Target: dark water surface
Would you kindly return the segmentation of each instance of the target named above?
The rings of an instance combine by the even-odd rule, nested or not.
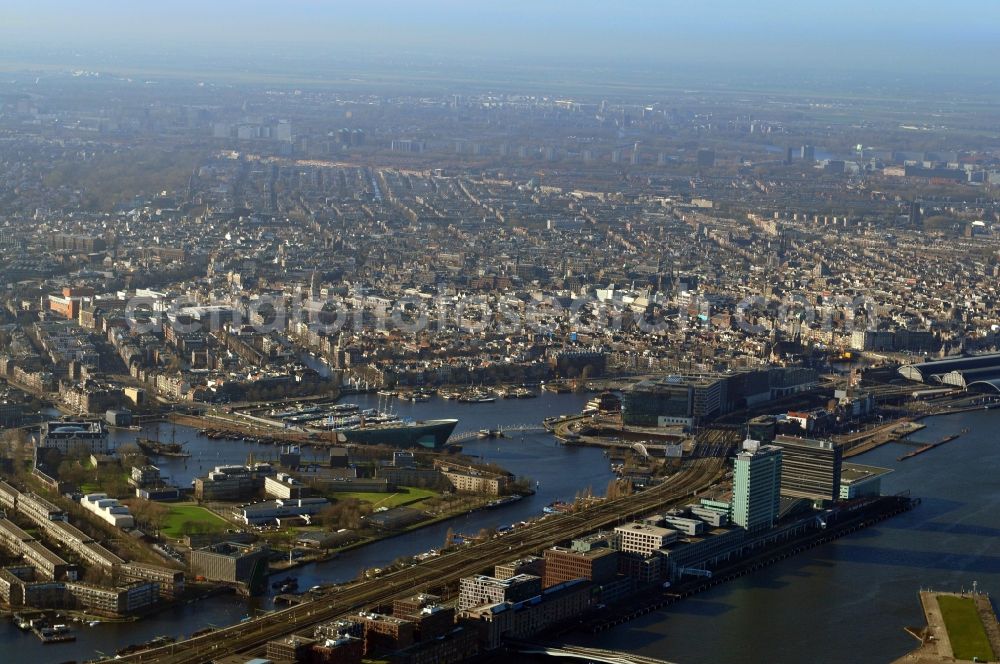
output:
[[[902,628],[924,625],[917,593],[922,588],[958,590],[977,581],[981,590],[1000,595],[1000,413],[994,411],[959,414],[926,419],[927,428],[913,437],[929,443],[968,427],[970,431],[940,448],[899,463],[896,458],[913,447],[900,444],[888,445],[850,460],[894,469],[883,481],[883,493],[908,490],[923,501],[917,509],[805,553],[599,635],[578,638],[576,642],[608,648],[631,650],[685,664],[717,662],[802,662],[819,663],[888,662],[918,645]]]

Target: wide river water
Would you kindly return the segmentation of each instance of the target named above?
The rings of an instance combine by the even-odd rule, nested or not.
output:
[[[913,447],[900,444],[886,446],[851,460],[894,469],[883,481],[884,492],[910,491],[924,502],[915,510],[710,591],[597,636],[576,637],[575,642],[644,653],[677,662],[888,662],[917,644],[902,628],[923,623],[916,592],[922,587],[961,589],[977,581],[982,590],[1000,592],[1000,441],[992,429],[1000,423],[1000,412],[974,412],[931,418],[915,439],[931,441],[966,428],[970,430],[945,446],[900,463],[896,457]],[[546,433],[533,433],[501,440],[466,441],[464,451],[539,481],[538,494],[508,507],[476,513],[349,552],[332,561],[297,569],[301,587],[353,578],[361,568],[382,566],[398,557],[440,547],[449,527],[460,533],[508,524],[540,513],[543,506],[557,499],[568,500],[586,486],[602,494],[612,475],[601,450],[560,446]],[[78,628],[76,643],[43,646],[35,637],[19,632],[10,622],[0,622],[0,646],[4,662],[54,662],[85,659],[160,635],[183,636],[208,625],[228,625],[271,605],[268,598],[245,600],[227,595],[172,608],[138,623]],[[499,400],[493,404],[459,404],[436,399],[424,404],[393,403],[398,413],[418,418],[459,417],[458,431],[517,424],[536,424],[549,415],[579,412],[588,396],[545,394],[534,400]],[[216,464],[242,462],[250,451],[260,458],[275,453],[271,447],[204,439],[185,427],[176,427],[176,440],[187,441],[193,456],[187,461],[172,459],[159,464],[178,484],[184,485]],[[360,395],[344,399],[367,407],[376,405],[375,395]],[[161,438],[170,439],[171,426],[160,426]],[[122,443],[136,434],[115,434]]]
[[[894,443],[850,460],[895,470],[882,481],[884,494],[908,490],[923,501],[917,509],[790,559],[604,633],[576,639],[579,643],[630,650],[685,664],[736,662],[885,663],[901,656],[919,644],[902,629],[925,624],[917,593],[922,588],[951,590],[970,589],[975,580],[982,591],[1000,594],[1000,438],[994,428],[1000,425],[1000,411],[976,412],[926,418],[927,428],[912,437],[929,443],[967,428],[968,432],[942,447],[901,462],[896,458],[913,447]]]

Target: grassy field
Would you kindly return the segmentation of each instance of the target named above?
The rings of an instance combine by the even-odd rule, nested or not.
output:
[[[937,598],[944,620],[955,658],[963,660],[971,660],[975,657],[984,662],[994,660],[994,656],[987,636],[978,613],[973,599],[953,596],[942,595]]]
[[[429,489],[410,487],[399,487],[396,493],[362,492],[339,492],[332,494],[336,499],[354,498],[371,504],[373,508],[385,507],[390,508],[417,503],[438,495],[436,491]]]
[[[162,531],[167,537],[180,538],[191,529],[192,523],[197,528],[203,529],[202,532],[224,530],[228,524],[225,520],[206,509],[196,505],[187,504],[170,505],[170,513],[165,519]]]

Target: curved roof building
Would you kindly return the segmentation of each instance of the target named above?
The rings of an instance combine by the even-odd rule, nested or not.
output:
[[[1000,391],[1000,353],[987,354],[941,360],[901,366],[898,371],[901,376],[910,380],[932,384],[943,384],[976,391]]]

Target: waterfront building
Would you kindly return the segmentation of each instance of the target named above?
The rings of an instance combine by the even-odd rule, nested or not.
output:
[[[599,584],[610,581],[617,575],[619,552],[609,548],[592,548],[586,551],[576,551],[562,547],[553,547],[545,551],[545,561],[543,583],[543,588],[549,588],[574,579],[582,579]]]
[[[113,616],[130,614],[148,607],[157,602],[160,596],[158,583],[150,581],[135,581],[120,587],[109,587],[80,582],[67,582],[64,586],[76,605],[89,611]]]
[[[644,557],[651,556],[658,550],[678,538],[680,534],[676,530],[643,523],[630,523],[615,528],[614,532],[617,538],[617,548],[622,552],[639,554]]]
[[[105,420],[108,425],[118,427],[127,427],[132,425],[133,421],[131,411],[124,409],[112,409],[105,412]]]
[[[35,570],[29,565],[19,565],[15,566],[10,566],[0,569],[0,601],[12,607],[17,607],[23,605],[23,597],[20,597],[20,590],[23,586],[24,582],[30,582],[34,580]]]
[[[0,569],[0,599],[14,607],[29,607],[33,609],[79,609],[114,617],[128,615],[142,610],[156,603],[161,595],[157,583],[152,581],[137,581],[118,586],[95,585],[74,580],[39,580],[38,569],[30,566],[20,566]]]
[[[847,463],[842,465],[839,499],[848,500],[857,498],[881,495],[881,481],[883,477],[894,471],[890,469],[859,464]]]
[[[663,379],[641,381],[624,392],[622,402],[623,424],[631,426],[660,427],[672,425],[693,426],[696,421],[712,418],[721,411],[722,385],[720,381],[709,378],[700,378],[676,376],[669,376]]]
[[[184,571],[137,562],[129,562],[119,565],[116,569],[118,579],[125,582],[150,581],[157,584],[160,597],[166,599],[174,599],[183,594],[185,586]]]
[[[22,566],[8,567],[0,570],[0,598],[12,607],[29,607],[33,609],[53,609],[66,608],[67,598],[64,582],[60,581],[46,580],[39,580],[36,570],[28,564]]]
[[[148,486],[155,486],[161,483],[161,473],[159,468],[153,465],[132,466],[130,473],[129,483],[135,487],[140,488]]]
[[[337,432],[338,440],[354,444],[383,445],[406,448],[442,449],[458,423],[458,419],[442,419],[437,420],[398,422],[360,427]]]
[[[520,574],[507,579],[500,579],[484,575],[478,575],[461,579],[458,611],[476,606],[506,602],[519,602],[540,594],[542,590],[542,578],[526,574]]]
[[[793,498],[803,498],[815,501],[831,501],[839,499],[842,469],[842,448],[831,441],[783,436],[777,436],[771,444],[781,448],[781,496]]]
[[[732,517],[734,523],[750,531],[769,528],[775,524],[779,511],[781,482],[782,448],[772,445],[761,445],[759,441],[748,439],[743,442],[743,448],[734,461]]]
[[[799,367],[773,367],[762,370],[740,370],[729,373],[696,373],[671,375],[639,382],[624,391],[622,402],[623,423],[630,426],[659,427],[676,425],[689,426],[700,424],[737,409],[749,407],[811,389],[816,385],[816,370]]]
[[[512,478],[509,474],[492,472],[469,466],[464,466],[436,459],[434,462],[435,468],[439,470],[444,478],[451,484],[455,491],[471,493],[483,493],[491,495],[502,495],[508,493]]]
[[[235,584],[251,595],[260,594],[266,587],[270,549],[265,545],[260,546],[230,542],[223,542],[192,551],[190,560],[192,573],[211,581],[218,581]]]
[[[55,449],[64,454],[84,452],[91,454],[95,453],[102,454],[109,454],[108,434],[102,423],[98,421],[92,422],[73,422],[52,421],[42,423],[38,441],[38,449]]]
[[[488,650],[500,647],[504,640],[528,638],[555,624],[573,619],[585,611],[590,606],[592,585],[584,580],[572,580],[540,592],[530,601],[504,601],[471,606],[459,611],[459,622],[478,628],[482,647]]]

